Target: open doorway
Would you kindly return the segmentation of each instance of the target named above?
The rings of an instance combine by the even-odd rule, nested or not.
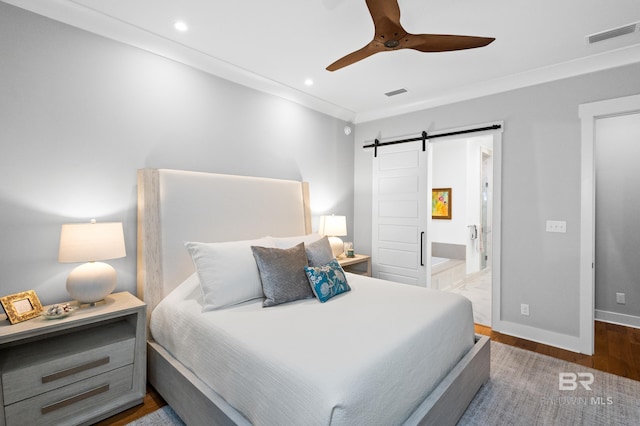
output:
[[[613,117],[640,113],[640,94],[626,97],[594,102],[580,105],[581,131],[581,148],[582,154],[581,163],[581,209],[580,232],[581,239],[580,258],[580,328],[579,335],[573,346],[582,353],[590,355],[594,352],[595,340],[593,323],[595,314],[602,320],[638,326],[640,321],[635,325],[625,322],[635,317],[626,313],[610,312],[613,308],[607,308],[607,297],[613,294],[618,298],[617,293],[625,294],[626,290],[622,290],[615,288],[604,288],[603,303],[605,307],[595,311],[595,286],[596,248],[596,184],[595,171],[596,159],[596,137],[597,121]],[[633,214],[627,209],[620,209],[633,218]],[[615,305],[609,302],[609,306],[618,307],[618,300]],[[618,200],[615,205],[620,205]],[[623,196],[626,202],[626,194]],[[624,295],[621,301],[625,301]]]
[[[436,191],[444,188],[449,189],[451,217],[440,219],[435,217],[431,219],[430,230],[431,258],[431,287],[439,290],[450,291],[464,295],[473,302],[474,323],[491,326],[492,299],[492,272],[493,192],[494,188],[493,175],[493,134],[453,139],[443,139],[432,143],[432,161],[431,174],[432,188]]]

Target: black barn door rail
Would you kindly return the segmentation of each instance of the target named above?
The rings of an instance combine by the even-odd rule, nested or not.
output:
[[[422,150],[426,151],[426,140],[443,137],[459,135],[490,130],[496,130],[501,128],[501,125],[493,125],[479,128],[475,128],[436,134],[432,135],[428,135],[426,131],[423,131],[420,137],[399,140],[393,141],[381,142],[377,139],[371,144],[364,145],[363,148],[374,148],[374,157],[377,157],[377,151],[379,147],[404,143],[418,141],[422,140]]]

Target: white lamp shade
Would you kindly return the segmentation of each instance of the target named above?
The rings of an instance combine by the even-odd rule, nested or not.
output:
[[[320,219],[319,228],[318,232],[322,235],[329,237],[329,242],[334,256],[338,257],[343,254],[344,248],[342,240],[338,236],[347,236],[346,220],[346,216],[340,216],[333,215],[329,216],[321,216]]]
[[[112,222],[110,223],[98,223],[64,224],[61,231],[58,262],[64,263],[87,262],[120,258],[125,257],[126,253],[124,240],[123,227],[121,222]]]
[[[340,216],[333,215],[329,216],[320,216],[319,230],[318,232],[322,235],[331,237],[346,236],[347,234],[346,220],[346,216]]]

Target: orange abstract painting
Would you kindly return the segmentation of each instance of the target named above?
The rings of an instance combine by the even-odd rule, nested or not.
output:
[[[432,219],[451,219],[451,206],[452,192],[451,188],[434,188],[432,191]]]

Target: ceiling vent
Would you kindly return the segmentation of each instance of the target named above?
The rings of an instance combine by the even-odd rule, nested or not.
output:
[[[389,97],[395,96],[404,93],[408,92],[407,91],[405,88],[401,88],[393,91],[387,92],[384,94]]]
[[[616,28],[597,33],[587,36],[587,40],[588,44],[592,44],[606,40],[624,35],[633,33],[638,30],[640,26],[638,22]]]

